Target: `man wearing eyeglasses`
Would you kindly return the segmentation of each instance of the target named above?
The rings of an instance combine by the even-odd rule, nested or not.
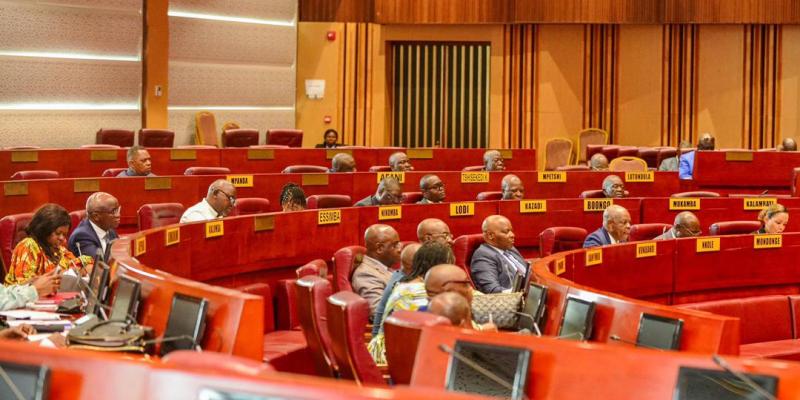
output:
[[[674,220],[674,224],[672,228],[658,237],[654,238],[654,240],[663,240],[680,238],[693,237],[699,236],[701,233],[700,223],[696,215],[689,211],[685,211],[678,214]]]
[[[402,189],[398,180],[392,177],[385,177],[379,184],[375,194],[367,197],[354,204],[355,207],[386,205],[396,205],[402,203]]]
[[[428,218],[418,223],[417,232],[418,241],[422,244],[433,241],[437,241],[450,247],[453,245],[453,236],[450,231],[448,225],[442,220],[434,218]]]
[[[98,254],[102,255],[104,260],[108,258],[111,242],[119,237],[116,231],[120,221],[121,208],[117,199],[113,195],[103,192],[94,192],[86,201],[86,217],[77,226],[68,239],[68,248],[73,254],[93,257]]]
[[[429,204],[440,203],[444,201],[446,196],[444,184],[438,176],[433,174],[427,174],[420,179],[420,187],[423,198],[416,204]]]
[[[220,179],[213,182],[208,189],[207,196],[202,200],[185,211],[180,220],[180,223],[185,223],[211,220],[224,217],[230,214],[234,207],[236,202],[236,188],[228,180]]]
[[[529,264],[514,246],[515,237],[511,222],[505,217],[501,215],[491,215],[484,220],[482,226],[484,242],[473,254],[470,267],[473,281],[477,290],[486,293],[495,293],[510,292],[517,276],[522,278],[526,276]]]

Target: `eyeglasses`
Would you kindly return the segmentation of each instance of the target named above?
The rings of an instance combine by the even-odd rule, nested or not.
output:
[[[442,232],[440,233],[431,233],[429,234],[431,238],[435,238],[440,237],[446,239],[452,239],[453,237],[452,233],[448,232]]]
[[[469,286],[471,288],[473,283],[468,279],[463,280],[450,280],[443,282],[441,286],[443,290],[436,292],[438,291],[427,290],[429,297],[433,297],[439,294],[451,291],[445,288],[450,284],[460,284]]]
[[[121,214],[121,206],[119,206],[111,210],[97,210],[97,212],[99,212],[109,214],[113,216],[120,216]]]
[[[235,196],[228,194],[221,190],[218,190],[219,193],[221,193],[226,196],[231,205],[234,206],[236,202],[236,196]]]
[[[700,230],[694,231],[689,230],[689,228],[685,226],[681,225],[677,225],[675,228],[678,237],[693,237],[698,236],[702,233]]]

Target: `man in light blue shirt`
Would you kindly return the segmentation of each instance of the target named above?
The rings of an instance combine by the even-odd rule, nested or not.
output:
[[[693,150],[680,156],[679,169],[679,179],[693,179],[694,164],[696,151]],[[715,149],[715,139],[710,133],[706,133],[701,136],[697,146],[697,150],[712,151]]]

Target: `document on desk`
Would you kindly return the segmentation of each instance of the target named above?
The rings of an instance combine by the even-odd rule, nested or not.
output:
[[[24,320],[9,320],[7,322],[10,327],[14,327],[27,324],[29,325],[42,326],[59,326],[70,327],[72,326],[72,322],[68,320],[49,320],[45,321],[39,320],[40,321]]]
[[[2,311],[0,315],[5,316],[10,323],[11,320],[46,321],[60,320],[60,315],[56,313],[40,311],[21,309],[16,310]]]

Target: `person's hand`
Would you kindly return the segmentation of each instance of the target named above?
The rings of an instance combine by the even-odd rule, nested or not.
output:
[[[39,297],[43,297],[55,294],[57,291],[60,285],[61,276],[60,275],[55,268],[53,270],[37,277],[32,280],[31,284],[37,291]]]
[[[23,340],[27,339],[28,335],[36,334],[36,330],[32,326],[28,325],[21,325],[19,326],[0,330],[0,339],[11,340]]]
[[[498,332],[498,327],[492,322],[491,322],[479,325],[480,327],[480,331],[493,332]]]

